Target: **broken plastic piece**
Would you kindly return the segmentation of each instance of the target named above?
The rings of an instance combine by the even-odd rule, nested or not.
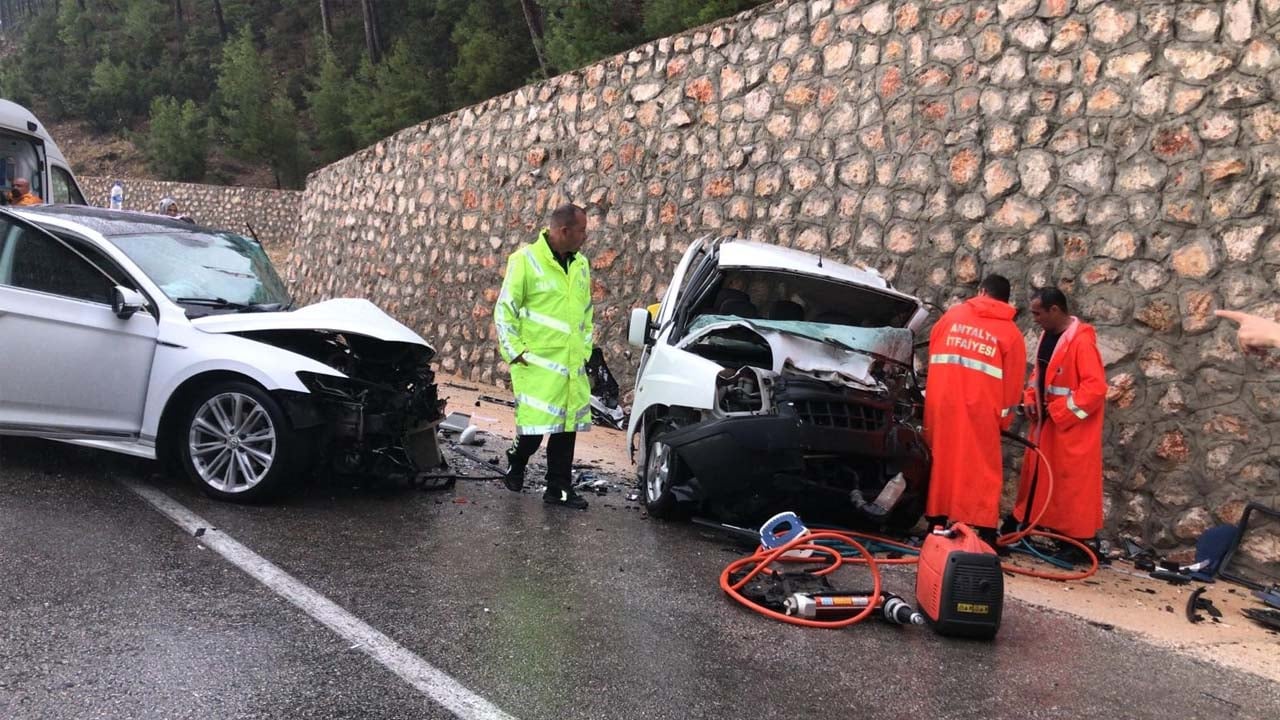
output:
[[[453,412],[447,416],[440,426],[442,430],[458,433],[463,432],[470,424],[470,420],[471,416],[465,413]]]
[[[515,407],[515,402],[511,400],[507,400],[490,395],[480,395],[479,400],[496,404],[502,405],[513,408]]]
[[[1187,576],[1178,573],[1165,570],[1158,570],[1148,573],[1152,578],[1165,581],[1174,585],[1185,585],[1191,583],[1191,578]]]
[[[1199,610],[1205,610],[1210,616],[1216,620],[1222,617],[1221,611],[1213,604],[1212,600],[1201,596],[1207,591],[1207,587],[1200,587],[1195,590],[1188,599],[1185,612],[1188,621],[1194,623],[1202,622],[1205,618],[1196,611]]]
[[[1270,630],[1280,632],[1280,610],[1276,610],[1267,608],[1248,608],[1241,611],[1248,618]]]

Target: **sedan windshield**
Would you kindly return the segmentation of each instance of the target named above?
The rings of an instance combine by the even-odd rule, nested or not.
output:
[[[183,232],[175,231],[110,237],[111,241],[133,260],[170,299],[178,303],[233,310],[266,306],[285,307],[290,303],[287,289],[259,244],[234,234],[208,231]]]

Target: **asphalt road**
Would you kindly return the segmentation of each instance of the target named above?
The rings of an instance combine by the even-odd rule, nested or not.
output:
[[[1158,649],[1127,635],[1016,603],[1008,604],[1000,637],[991,644],[942,639],[923,628],[899,628],[873,623],[841,631],[801,630],[753,616],[724,599],[715,582],[720,569],[738,553],[726,539],[699,527],[650,522],[618,492],[596,498],[587,513],[545,507],[537,494],[512,495],[495,483],[465,482],[447,493],[316,485],[280,505],[241,507],[210,501],[186,485],[155,476],[152,464],[39,441],[0,439],[0,718],[447,718],[455,715],[349,638],[322,623],[215,551],[215,539],[234,540],[407,651],[402,655],[444,674],[479,698],[517,718],[796,718],[866,716],[881,718],[1280,718],[1280,693],[1274,684]],[[209,524],[203,537],[182,529],[127,485],[155,489]],[[889,586],[910,597],[911,571],[890,571]]]

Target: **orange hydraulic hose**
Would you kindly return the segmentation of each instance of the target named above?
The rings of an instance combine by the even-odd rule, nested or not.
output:
[[[1037,578],[1058,581],[1072,581],[1085,579],[1096,573],[1099,567],[1098,558],[1091,548],[1075,539],[1059,534],[1036,529],[1048,506],[1048,499],[1051,499],[1054,487],[1053,473],[1047,459],[1037,446],[1030,447],[1038,457],[1037,463],[1042,461],[1047,483],[1046,501],[1042,505],[1034,520],[1023,530],[1001,536],[997,540],[997,544],[1004,546],[1011,546],[1030,536],[1046,537],[1075,546],[1083,551],[1090,561],[1090,568],[1084,571],[1071,573],[1052,573],[1030,570],[1006,563],[1002,563],[1002,568],[1012,573]],[[1034,505],[1034,497],[1029,497],[1027,501]]]
[[[807,627],[833,629],[851,626],[868,618],[877,610],[875,603],[870,603],[862,611],[851,617],[838,620],[817,620],[790,616],[759,605],[742,595],[740,589],[763,572],[774,573],[768,566],[777,561],[788,551],[809,549],[832,556],[832,565],[818,570],[816,574],[829,574],[839,568],[845,561],[840,552],[834,548],[813,544],[815,540],[830,539],[849,544],[858,550],[871,573],[873,584],[872,597],[878,597],[882,589],[881,579],[876,559],[852,534],[832,531],[819,531],[798,537],[778,548],[771,550],[760,548],[751,556],[734,561],[722,571],[720,578],[720,588],[733,599],[748,608],[766,616],[786,623]],[[735,583],[730,580],[735,572],[753,565],[746,575]],[[785,562],[804,561],[798,558],[788,558]]]

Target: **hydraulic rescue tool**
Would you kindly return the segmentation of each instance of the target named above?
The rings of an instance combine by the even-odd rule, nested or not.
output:
[[[970,527],[962,523],[956,523],[949,528],[936,530],[924,540],[917,567],[916,592],[917,603],[935,631],[941,635],[990,639],[997,634],[1001,620],[1004,585],[999,556]]]
[[[890,593],[882,593],[877,596],[869,593],[847,594],[815,594],[795,593],[785,600],[786,615],[812,619],[837,619],[850,617],[862,611],[870,604],[879,610],[882,618],[891,623],[901,625],[913,624],[920,625],[925,623],[925,617],[917,612],[902,598]]]

